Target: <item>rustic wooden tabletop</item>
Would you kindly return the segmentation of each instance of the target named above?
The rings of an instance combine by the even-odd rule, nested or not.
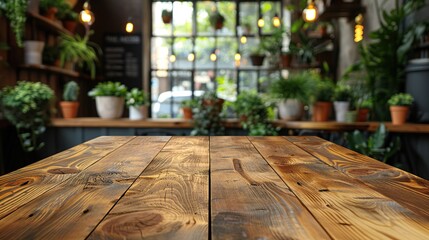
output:
[[[429,182],[413,175],[316,137],[100,137],[8,174],[0,177],[0,239],[223,239],[429,239]]]

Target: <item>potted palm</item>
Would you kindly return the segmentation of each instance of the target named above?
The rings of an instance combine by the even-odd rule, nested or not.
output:
[[[184,119],[192,119],[193,117],[193,109],[197,107],[198,105],[198,99],[196,98],[193,99],[185,100],[181,102],[181,107]]]
[[[127,87],[119,82],[107,82],[100,82],[87,94],[91,97],[95,98],[96,102],[96,107],[98,115],[102,118],[109,119],[119,118],[122,116],[124,104],[124,99],[126,95],[127,91]]]
[[[16,86],[5,87],[1,92],[1,105],[4,116],[9,122],[15,126],[23,150],[27,152],[33,152],[43,147],[44,143],[39,141],[40,136],[46,131],[46,125],[49,121],[50,117],[50,113],[51,103],[54,97],[54,92],[45,84],[38,82],[19,81]]]
[[[128,108],[129,106],[129,116],[130,120],[139,120],[144,119],[144,115],[143,111],[144,106],[146,103],[146,97],[145,93],[141,90],[137,88],[132,88],[126,95],[126,104]]]
[[[76,118],[78,111],[79,106],[79,102],[77,101],[79,93],[79,85],[74,81],[70,81],[65,84],[63,94],[63,101],[60,102],[60,105],[63,116],[66,119],[72,118]]]
[[[389,106],[390,104],[390,110],[392,122],[395,126],[396,125],[404,124],[406,121],[409,113],[409,109],[414,100],[413,96],[407,93],[397,93],[399,94],[394,94],[388,101]]]
[[[338,122],[345,122],[347,113],[349,111],[351,96],[351,91],[349,87],[343,86],[338,86],[335,88],[334,97],[334,105],[336,120]]]
[[[310,73],[306,72],[294,73],[290,74],[288,78],[286,79],[282,77],[276,81],[272,84],[270,89],[270,93],[273,98],[277,99],[278,103],[278,108],[279,114],[281,119],[288,120],[298,120],[302,119],[304,111],[304,107],[303,103],[307,103],[310,93],[310,89],[312,88],[311,79]]]

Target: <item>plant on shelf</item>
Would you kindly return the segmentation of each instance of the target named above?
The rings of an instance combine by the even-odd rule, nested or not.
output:
[[[313,85],[312,82],[313,77],[311,75],[308,71],[304,71],[297,73],[291,73],[287,79],[282,77],[273,82],[270,88],[270,94],[273,98],[277,100],[279,113],[281,119],[288,120],[299,120],[303,117],[304,108],[303,104],[308,102]]]
[[[16,42],[19,48],[23,46],[23,38],[26,20],[27,18],[26,12],[28,5],[28,0],[7,0],[9,1],[2,2],[0,6],[0,10],[4,12],[5,17],[10,21],[10,25],[15,35]]]
[[[172,19],[173,15],[171,10],[164,9],[163,11],[162,9],[162,13],[161,16],[164,24],[168,24],[172,22]]]
[[[98,54],[101,54],[101,50],[99,46],[92,42],[88,41],[89,35],[85,35],[84,38],[77,34],[72,36],[65,34],[61,34],[61,39],[59,44],[60,52],[60,60],[62,67],[67,62],[76,63],[78,67],[82,68],[86,67],[89,69],[91,78],[95,78],[96,72],[96,65],[98,61]]]
[[[60,102],[61,110],[64,118],[66,119],[70,118],[74,118],[77,116],[79,105],[78,99],[80,87],[79,86],[75,81],[70,81],[65,84],[63,94],[63,101]]]
[[[277,135],[277,131],[271,124],[268,120],[268,108],[261,97],[257,93],[251,92],[242,92],[237,96],[237,100],[232,104],[233,108],[238,116],[243,129],[248,130],[250,136],[256,136]]]
[[[360,98],[357,103],[357,121],[359,122],[363,122],[368,121],[370,111],[373,107],[373,102],[371,98]]]
[[[18,137],[22,147],[27,152],[32,152],[38,150],[44,146],[44,142],[40,142],[40,136],[45,132],[47,124],[50,118],[50,114],[51,103],[54,97],[54,92],[45,84],[38,82],[19,81],[16,86],[8,86],[1,90],[1,105],[5,118],[16,127]]]
[[[261,42],[256,46],[254,46],[251,50],[249,55],[251,62],[253,66],[262,66],[265,58],[266,57],[265,48],[264,44]]]
[[[192,119],[193,117],[193,109],[198,107],[198,99],[196,98],[193,99],[185,100],[181,102],[181,107],[184,120],[185,119]]]
[[[346,115],[350,108],[350,103],[352,100],[352,94],[351,89],[347,86],[341,85],[337,85],[337,87],[335,88],[333,100],[334,100],[334,107],[336,115],[336,121],[339,122],[345,122],[346,120]]]
[[[58,13],[57,12],[58,19],[62,20],[63,24],[64,27],[72,33],[74,33],[76,29],[77,25],[78,17],[78,13],[74,11],[73,10],[71,6],[68,3],[64,2],[59,6]]]
[[[88,94],[90,97],[94,97],[96,101],[96,106],[98,115],[102,118],[110,119],[117,118],[121,117],[123,112],[124,103],[124,99],[127,93],[127,87],[119,82],[113,82],[110,81],[106,82],[101,82],[96,85]]]
[[[222,29],[224,25],[225,19],[225,18],[217,9],[209,14],[209,21],[212,27],[216,30]]]
[[[202,96],[198,98],[198,106],[194,110],[193,115],[194,123],[194,127],[190,135],[197,136],[201,136],[224,135],[224,128],[221,121],[222,120],[221,113],[224,100],[217,97],[216,92],[206,92]]]
[[[414,100],[413,96],[407,93],[397,93],[399,94],[394,94],[388,101],[389,106],[390,104],[390,110],[392,122],[395,125],[404,124],[406,121],[408,117],[409,111],[409,109],[412,104]]]
[[[137,88],[132,88],[126,95],[125,102],[127,106],[128,108],[129,106],[129,118],[132,120],[139,120],[144,119],[144,115],[143,110],[145,104],[147,104],[147,100],[146,95],[143,90],[141,90]]]
[[[317,77],[315,83],[315,87],[316,89],[314,93],[313,116],[313,120],[319,122],[324,121],[328,121],[332,111],[332,101],[334,94],[335,85],[334,85],[332,80],[328,78],[323,78]]]
[[[59,61],[60,50],[58,46],[54,45],[52,46],[46,46],[43,48],[42,59],[42,63],[46,65],[56,65],[58,68],[60,64]]]

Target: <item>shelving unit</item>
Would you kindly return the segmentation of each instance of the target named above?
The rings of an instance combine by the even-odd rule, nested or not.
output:
[[[64,28],[61,24],[54,22],[47,18],[42,16],[42,15],[32,13],[28,13],[28,15],[33,22],[34,23],[35,23],[37,27],[47,30],[52,31],[50,32],[62,33],[70,35],[74,35],[71,32]]]
[[[49,73],[61,75],[69,77],[77,78],[81,75],[79,73],[75,71],[57,67],[53,66],[43,65],[22,65],[18,67],[21,70],[31,70]]]

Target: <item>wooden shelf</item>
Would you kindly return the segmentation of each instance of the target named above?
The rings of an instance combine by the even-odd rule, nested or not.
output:
[[[22,70],[30,70],[41,71],[56,74],[64,75],[65,76],[72,77],[76,78],[81,76],[80,75],[78,72],[72,70],[68,70],[66,69],[53,66],[41,65],[22,65],[18,67]]]
[[[70,35],[74,35],[71,32],[66,29],[60,24],[53,21],[41,15],[33,13],[28,13],[28,17],[29,15],[35,21],[38,26],[44,29],[49,30],[55,32],[62,33]]]

